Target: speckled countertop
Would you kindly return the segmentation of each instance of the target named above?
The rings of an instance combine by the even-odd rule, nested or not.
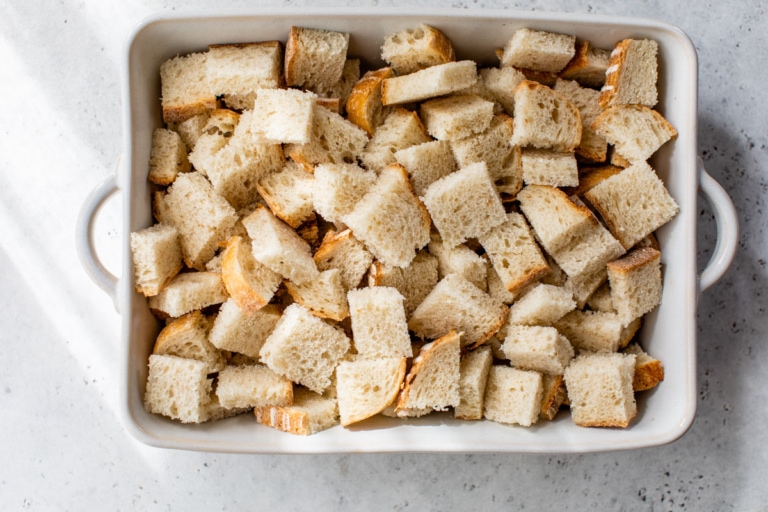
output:
[[[0,142],[0,291],[0,507],[4,510],[297,510],[503,510],[522,509],[583,510],[589,507],[614,510],[764,510],[768,501],[768,386],[765,379],[768,362],[766,298],[768,159],[768,102],[764,93],[768,78],[767,3],[761,0],[726,2],[619,0],[601,5],[572,0],[500,1],[452,1],[452,7],[587,12],[658,18],[681,27],[692,39],[700,56],[699,147],[707,169],[727,190],[737,207],[741,228],[739,252],[728,274],[702,296],[699,306],[698,416],[687,434],[671,445],[627,452],[580,455],[428,455],[254,456],[172,451],[146,447],[129,436],[118,419],[119,319],[107,297],[89,279],[79,264],[73,243],[76,215],[87,193],[109,173],[122,149],[120,65],[125,37],[137,22],[153,12],[186,8],[253,7],[253,2],[143,0],[139,2],[32,2],[5,2],[0,11],[0,61],[4,62],[0,93],[4,99]],[[96,222],[97,247],[111,269],[119,267],[120,196],[109,202]],[[305,0],[271,0],[258,5],[298,8],[304,5],[440,6],[439,0],[316,2]],[[716,237],[713,215],[705,201],[699,202],[699,268],[705,266]]]

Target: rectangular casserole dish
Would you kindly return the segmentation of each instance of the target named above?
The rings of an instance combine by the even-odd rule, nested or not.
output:
[[[248,453],[433,452],[589,452],[637,448],[664,444],[675,440],[689,428],[696,411],[696,308],[698,285],[696,272],[697,128],[697,63],[695,49],[682,30],[656,21],[600,16],[473,10],[409,11],[405,12],[326,9],[314,11],[258,11],[155,16],[139,24],[128,41],[124,64],[125,156],[118,183],[124,195],[123,266],[117,300],[122,314],[123,368],[121,394],[125,425],[136,438],[147,444],[165,448]],[[385,35],[423,22],[439,28],[452,40],[458,60],[472,59],[485,66],[498,65],[493,49],[502,48],[515,30],[524,27],[571,34],[608,50],[623,38],[650,38],[659,42],[659,110],[680,133],[677,140],[662,147],[650,162],[680,206],[680,213],[657,233],[662,249],[664,288],[662,304],[647,317],[640,335],[643,347],[665,364],[666,378],[656,389],[638,395],[638,415],[628,429],[587,429],[574,426],[567,412],[561,412],[553,422],[543,422],[528,428],[507,426],[488,421],[457,421],[445,412],[407,421],[376,417],[347,430],[339,426],[309,437],[294,436],[256,424],[252,414],[200,425],[185,425],[145,412],[143,402],[148,357],[161,324],[149,312],[145,298],[135,292],[128,233],[151,225],[150,190],[146,177],[153,129],[161,125],[159,70],[161,62],[175,55],[205,50],[209,44],[275,40],[285,41],[292,25],[319,28],[351,33],[349,55],[361,58],[366,68],[381,67],[380,48]]]

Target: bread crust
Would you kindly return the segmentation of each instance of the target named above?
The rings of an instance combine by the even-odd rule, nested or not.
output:
[[[393,380],[394,385],[390,389],[384,406],[377,410],[371,410],[355,415],[350,416],[340,424],[344,427],[349,425],[366,419],[379,413],[394,402],[398,397],[404,383],[406,372],[406,358],[402,357],[398,365],[396,372],[396,376]]]
[[[250,251],[250,247],[243,248],[246,243],[241,236],[234,236],[227,242],[222,261],[222,279],[229,294],[242,311],[249,314],[254,312],[260,309],[266,305],[271,297],[266,297],[259,295],[257,291],[253,289],[244,273],[243,262],[239,260],[241,259],[240,251]]]
[[[644,247],[632,251],[625,256],[612,262],[608,263],[609,270],[618,274],[626,275],[644,266],[652,263],[661,257],[661,253],[652,247]]]
[[[385,79],[392,77],[394,73],[390,66],[373,71],[368,71],[354,86],[347,100],[346,107],[347,119],[364,130],[371,136],[384,119],[383,106],[381,102],[382,84]]]

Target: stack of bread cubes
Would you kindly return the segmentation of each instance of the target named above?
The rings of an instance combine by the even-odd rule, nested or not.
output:
[[[345,427],[378,415],[405,419],[448,410],[457,418],[524,426],[551,420],[566,406],[574,423],[584,427],[628,427],[637,413],[635,393],[655,387],[663,378],[663,365],[633,341],[645,315],[659,305],[662,295],[661,251],[653,233],[677,214],[679,208],[647,160],[677,132],[657,111],[657,42],[627,39],[606,50],[571,36],[528,29],[515,30],[492,68],[458,58],[450,39],[437,28],[422,24],[386,36],[380,54],[387,67],[365,70],[366,63],[347,55],[351,34],[293,26],[286,41],[212,45],[205,51],[172,57],[160,66],[163,126],[154,131],[148,177],[152,184],[155,225],[130,234],[136,286],[163,325],[150,356],[145,409],[185,423],[199,423],[251,412],[259,423],[294,434],[309,435],[340,424]]]

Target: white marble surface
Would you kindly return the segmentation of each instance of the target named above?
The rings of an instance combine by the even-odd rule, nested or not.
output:
[[[0,97],[4,97],[0,143],[0,450],[0,506],[4,510],[187,510],[294,509],[341,510],[491,510],[530,509],[581,510],[591,507],[619,510],[764,510],[768,499],[768,419],[766,283],[768,128],[765,86],[768,80],[765,1],[723,2],[619,0],[602,5],[573,0],[534,0],[530,2],[454,0],[452,7],[588,12],[654,17],[681,27],[692,38],[700,58],[699,147],[709,172],[724,185],[737,206],[742,229],[740,249],[729,273],[702,297],[699,307],[699,398],[697,418],[688,433],[672,445],[628,452],[581,455],[438,455],[244,456],[161,450],[144,446],[127,435],[118,418],[119,321],[108,298],[85,276],[74,249],[74,228],[78,210],[88,192],[111,172],[122,147],[120,68],[124,40],[135,23],[152,12],[185,8],[254,7],[254,2],[146,0],[129,4],[117,1],[49,2],[4,2],[0,10]],[[118,267],[120,197],[107,204],[97,222],[97,246],[112,269]],[[699,221],[700,269],[706,262],[716,235],[709,205],[701,201]],[[323,2],[335,6],[446,6],[437,0]],[[297,8],[318,3],[306,0],[272,0],[257,5]]]

